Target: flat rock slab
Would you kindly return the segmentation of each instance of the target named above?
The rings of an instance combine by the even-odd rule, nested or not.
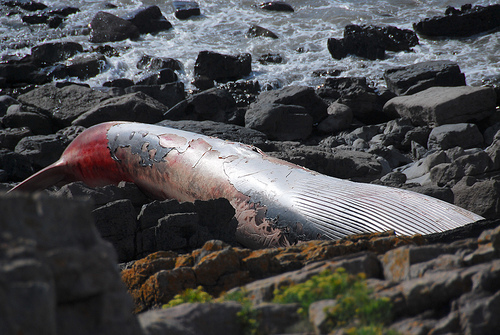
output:
[[[432,87],[412,95],[396,97],[388,101],[384,106],[384,112],[391,114],[397,114],[402,117],[410,118],[413,124],[418,125],[428,125],[432,127],[453,123],[465,123],[475,121],[479,121],[489,116],[495,111],[496,99],[496,94],[493,88],[461,86],[462,87]]]

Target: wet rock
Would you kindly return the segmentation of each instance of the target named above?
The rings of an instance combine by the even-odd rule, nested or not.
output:
[[[161,70],[157,73],[149,76],[141,80],[136,83],[138,85],[144,85],[148,86],[153,85],[159,85],[176,82],[178,79],[177,75],[175,73],[172,69],[167,68]]]
[[[157,124],[178,129],[197,133],[218,138],[236,142],[239,142],[259,147],[263,147],[268,138],[265,134],[256,130],[232,124],[221,123],[208,120],[202,121],[185,120],[177,121],[163,120]]]
[[[254,102],[261,91],[260,85],[258,81],[252,80],[246,81],[241,80],[234,82],[229,82],[218,86],[221,88],[228,90],[235,100],[238,107],[248,107],[250,103]]]
[[[279,38],[276,34],[269,30],[260,26],[256,25],[252,25],[246,33],[247,38],[248,37],[269,37],[275,39]]]
[[[251,63],[252,59],[250,54],[241,54],[236,56],[219,54],[219,53],[208,51],[201,51],[196,59],[194,71],[195,76],[203,76],[219,82],[223,82],[242,78],[250,74],[251,70]]]
[[[138,69],[148,70],[152,71],[165,69],[180,70],[184,67],[181,62],[177,60],[172,58],[162,57],[156,57],[147,55],[143,55],[136,65]]]
[[[97,43],[111,42],[124,40],[129,38],[134,39],[139,37],[140,33],[139,29],[135,25],[128,21],[106,12],[101,11],[96,14],[89,25],[91,29],[90,36],[90,42]]]
[[[21,103],[39,108],[39,109],[47,112],[58,127],[63,127],[70,126],[71,122],[110,96],[99,91],[80,85],[70,85],[59,88],[51,84],[47,84],[19,96],[18,99]]]
[[[155,99],[169,108],[173,107],[175,105],[185,99],[185,94],[184,85],[181,81],[176,81],[176,82],[159,85],[135,85],[125,88],[125,93],[130,94],[130,93],[141,92]]]
[[[31,55],[34,61],[39,63],[42,65],[48,65],[65,60],[83,51],[83,47],[79,43],[71,42],[56,42],[52,43],[46,43],[36,46],[31,49]]]
[[[168,110],[164,115],[164,119],[175,120],[198,120],[196,121],[209,120],[219,122],[227,122],[233,115],[236,111],[236,102],[230,93],[226,90],[215,88],[214,88],[195,94],[180,102]]]
[[[444,150],[456,147],[460,147],[464,149],[483,147],[483,137],[477,126],[471,123],[457,123],[455,124],[447,124],[433,128],[430,134],[427,145],[428,149]]]
[[[3,298],[0,304],[0,326],[6,334],[24,333],[67,334],[142,334],[137,318],[131,314],[131,301],[122,284],[115,264],[116,257],[110,245],[101,239],[92,225],[92,219],[89,202],[54,198],[44,196],[10,195],[2,197],[0,204],[3,218],[0,222],[2,233],[2,264],[0,271],[5,281],[0,290]]]
[[[134,81],[130,80],[132,79],[121,78],[119,79],[117,79],[103,83],[103,87],[111,87],[126,88],[134,85]]]
[[[201,13],[198,2],[193,1],[172,1],[172,5],[173,5],[175,11],[174,14],[176,18],[180,20],[184,20],[189,18],[193,16],[197,16],[201,15]]]
[[[150,33],[152,34],[172,28],[171,24],[163,15],[160,10],[158,6],[154,5],[143,9],[138,9],[135,13],[130,14],[130,18],[126,19],[139,29],[140,34],[145,34]]]
[[[47,135],[53,133],[54,127],[51,120],[45,115],[35,108],[24,105],[15,104],[17,105],[11,105],[7,111],[7,114],[2,118],[2,122],[4,126],[11,128],[19,128],[26,127],[30,129],[34,134],[39,135]]]
[[[411,119],[412,123],[416,125],[428,125],[432,127],[453,123],[480,121],[491,115],[495,109],[496,95],[492,88],[463,86],[459,87],[432,87],[425,90],[409,96],[402,96],[396,97],[388,101],[384,106],[384,112],[392,115],[396,114]]]
[[[4,5],[11,8],[18,7],[23,9],[27,11],[35,11],[47,9],[48,7],[44,4],[40,2],[32,1],[21,1],[13,0],[15,1],[9,0],[11,1],[7,1],[3,2],[3,6]]]
[[[328,116],[318,124],[318,130],[319,130],[325,133],[333,133],[347,129],[351,124],[353,120],[353,113],[350,107],[340,103],[335,102],[330,104],[327,110]]]
[[[254,107],[249,108],[245,115],[245,126],[249,128],[257,130],[267,135],[269,139],[282,140],[292,140],[305,139],[311,134],[313,125],[313,118],[304,107],[295,105],[273,104],[263,104],[259,103],[258,108]]]
[[[283,62],[283,58],[278,54],[263,54],[265,55],[261,55],[258,59],[258,62],[265,65],[268,64],[279,64]]]
[[[19,141],[15,148],[15,152],[20,154],[30,160],[36,169],[40,169],[45,167],[58,160],[69,142],[67,138],[54,134],[48,135],[38,135],[25,137]]]
[[[285,2],[281,1],[267,1],[269,2],[264,2],[257,5],[260,8],[266,10],[272,11],[289,12],[294,12],[294,11],[293,7]]]
[[[262,92],[254,103],[249,106],[249,111],[254,110],[258,111],[261,107],[261,106],[274,104],[289,105],[302,106],[313,119],[314,123],[319,122],[327,116],[327,111],[328,105],[315,93],[314,88],[302,86],[289,86],[279,90],[267,91]]]
[[[0,64],[0,78],[4,78],[0,83],[0,87],[14,87],[25,86],[29,84],[40,84],[44,83],[48,81],[47,77],[39,74],[39,66],[31,61],[31,59],[25,59],[21,60],[13,60],[5,62]]]
[[[500,5],[495,4],[485,7],[481,6],[465,7],[461,10],[446,10],[452,15],[439,16],[424,19],[413,25],[414,29],[420,34],[432,37],[442,36],[453,37],[459,37],[470,36],[495,29],[500,26]]]
[[[430,87],[439,86],[453,87],[454,86],[462,86],[466,85],[465,76],[461,71],[457,63],[449,61],[428,61],[401,67],[388,69],[384,73],[384,78],[388,88],[397,95],[410,95],[424,90]]]
[[[94,54],[82,54],[75,57],[68,61],[68,64],[65,69],[65,74],[71,77],[76,77],[81,80],[85,80],[98,75],[105,68],[106,64],[106,59],[104,55],[100,54],[92,53]]]
[[[103,122],[110,121],[131,121],[149,123],[156,123],[163,119],[163,114],[168,108],[158,101],[141,92],[137,92],[114,98],[108,99],[93,107],[88,111],[84,113],[72,122],[73,125],[77,125],[87,127]]]

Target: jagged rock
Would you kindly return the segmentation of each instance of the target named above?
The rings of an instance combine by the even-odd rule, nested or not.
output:
[[[474,181],[467,177],[461,180],[452,188],[454,195],[454,203],[458,206],[469,210],[486,218],[496,218],[500,212],[500,183],[495,180],[487,180],[474,182]]]
[[[126,95],[108,99],[93,107],[73,121],[72,124],[87,127],[103,122],[110,121],[131,121],[149,123],[154,123],[158,122],[163,118],[163,114],[168,108],[158,101],[141,92],[136,93],[131,93]]]
[[[204,76],[216,81],[223,82],[242,78],[250,74],[251,70],[251,61],[252,59],[250,54],[241,54],[237,56],[219,54],[219,53],[208,51],[201,51],[196,59],[194,71],[195,76]]]
[[[31,56],[33,57],[34,61],[39,63],[42,65],[49,65],[69,58],[80,52],[83,52],[83,47],[79,43],[73,42],[56,42],[52,43],[46,43],[36,46],[31,49]]]
[[[106,94],[81,85],[70,85],[60,88],[51,84],[47,84],[24,94],[20,95],[18,99],[21,103],[38,108],[47,112],[55,122],[57,126],[62,127],[70,126],[72,121],[102,101],[110,97]]]
[[[29,128],[14,128],[0,129],[0,147],[5,149],[14,150],[16,145],[21,139],[25,137],[34,135]]]
[[[127,21],[131,22],[135,26],[136,26],[140,34],[152,33],[152,34],[172,28],[171,23],[163,16],[159,7],[155,5],[146,8],[142,8],[131,14]]]
[[[35,108],[24,105],[15,104],[10,106],[7,111],[6,115],[2,118],[2,122],[4,126],[11,128],[19,128],[26,127],[30,129],[34,134],[39,135],[47,135],[53,133],[54,127],[51,120],[45,115]]]
[[[248,107],[250,103],[254,102],[261,91],[260,85],[258,81],[252,80],[247,81],[239,80],[241,81],[231,82],[219,85],[220,88],[228,90],[231,94],[235,100],[238,107]],[[236,125],[241,123],[235,122]],[[244,121],[243,121],[242,126]]]
[[[412,95],[395,97],[387,102],[384,106],[384,111],[388,114],[397,114],[403,117],[407,117],[416,125],[428,125],[433,127],[451,123],[478,121],[482,120],[491,115],[495,109],[496,99],[496,94],[492,88],[463,86],[459,87],[432,87]]]
[[[260,8],[266,10],[273,11],[290,12],[294,12],[294,10],[292,6],[282,1],[267,1],[269,2],[264,2],[257,5]]]
[[[340,103],[335,102],[330,104],[327,110],[328,116],[318,124],[318,130],[319,130],[325,133],[333,133],[347,129],[351,125],[353,118],[353,113],[351,108],[345,105]]]
[[[449,61],[428,61],[414,64],[402,67],[393,68],[389,69],[384,72],[384,78],[388,88],[397,95],[410,95],[424,90],[430,87],[439,86],[451,87],[456,86],[462,86],[466,85],[465,76],[461,71],[457,63]]]
[[[439,16],[424,19],[413,25],[415,30],[419,33],[431,37],[441,36],[456,37],[470,36],[495,29],[500,26],[500,5],[495,4],[486,7],[480,6],[466,7],[461,10],[449,11],[452,15]]]
[[[65,69],[66,74],[71,77],[77,77],[82,80],[97,76],[106,66],[106,59],[104,55],[96,53],[91,54],[82,54],[75,57],[69,60],[68,64]]]
[[[181,70],[183,67],[182,63],[176,59],[163,57],[156,57],[147,55],[143,55],[136,65],[138,69],[150,70],[151,71],[160,70],[168,68],[174,70]]]
[[[144,85],[148,86],[155,85],[159,85],[171,83],[175,82],[179,79],[178,78],[176,74],[172,69],[166,68],[161,70],[155,74],[153,74],[137,82],[136,85]]]
[[[30,161],[37,170],[45,167],[58,160],[66,147],[69,143],[69,140],[65,137],[54,134],[50,134],[48,135],[38,135],[25,137],[19,141],[15,148],[15,152],[20,154],[29,159]]]
[[[110,245],[102,240],[93,226],[89,202],[41,196],[13,195],[0,195],[2,243],[0,274],[4,280],[0,290],[2,298],[0,305],[0,327],[4,334],[35,333],[44,334],[142,334],[137,318],[130,313],[133,305],[122,284],[115,264],[116,256]]]
[[[96,14],[89,25],[91,29],[90,36],[90,42],[97,43],[111,42],[124,40],[129,38],[134,39],[139,37],[140,33],[139,29],[132,23],[126,20],[109,13],[100,11]]]
[[[445,150],[455,147],[460,147],[464,149],[483,147],[483,137],[477,126],[471,123],[457,123],[455,124],[447,124],[436,127],[431,131],[427,144],[428,149]]]
[[[140,92],[144,93],[160,102],[169,108],[173,107],[175,105],[185,99],[185,95],[184,84],[180,81],[176,81],[176,82],[159,85],[136,85],[130,86],[125,88],[125,93],[129,94],[131,93]]]
[[[180,20],[184,20],[189,18],[192,16],[197,16],[201,15],[201,10],[200,12],[199,4],[194,1],[172,1],[172,5],[173,5],[175,11],[174,14],[176,18]]]
[[[164,119],[175,120],[196,120],[200,121],[205,120],[209,120],[219,122],[227,122],[233,115],[236,111],[236,103],[234,99],[228,91],[223,89],[213,88],[208,90],[195,94],[180,102],[168,110],[164,115]]]
[[[249,128],[257,130],[267,135],[269,139],[282,140],[292,140],[305,139],[311,134],[313,125],[313,118],[304,107],[295,105],[273,104],[265,104],[259,103],[258,107],[254,106],[249,108],[245,115],[245,126]]]
[[[252,25],[246,33],[247,38],[248,37],[269,37],[275,39],[279,38],[276,34],[269,30],[260,26],[256,25]]]

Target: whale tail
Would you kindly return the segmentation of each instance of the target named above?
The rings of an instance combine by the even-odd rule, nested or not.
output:
[[[67,180],[68,175],[66,166],[62,160],[59,160],[36,173],[31,176],[20,183],[8,191],[7,194],[14,191],[29,192],[41,190],[57,184]]]
[[[293,203],[293,207],[305,217],[309,223],[329,238],[336,239],[352,234],[378,232],[389,230],[394,230],[398,235],[429,234],[441,232],[459,227],[485,218],[464,209],[441,200],[411,191],[373,184],[362,184],[334,178],[315,177],[311,178],[305,178],[296,183],[288,195]]]

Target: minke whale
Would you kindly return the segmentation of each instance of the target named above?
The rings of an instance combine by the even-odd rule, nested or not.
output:
[[[414,192],[380,185],[359,183],[327,176],[311,170],[267,155],[255,147],[167,127],[129,122],[108,122],[91,127],[82,132],[66,149],[59,160],[25,180],[9,191],[33,191],[43,189],[56,184],[81,181],[92,187],[116,184],[122,181],[132,182],[152,198],[185,201],[205,200],[226,198],[234,208],[238,225],[236,233],[238,242],[248,247],[255,248],[290,245],[302,241],[320,239],[337,239],[354,234],[393,230],[400,235],[427,234],[441,232],[483,219],[481,216],[443,201]]]

